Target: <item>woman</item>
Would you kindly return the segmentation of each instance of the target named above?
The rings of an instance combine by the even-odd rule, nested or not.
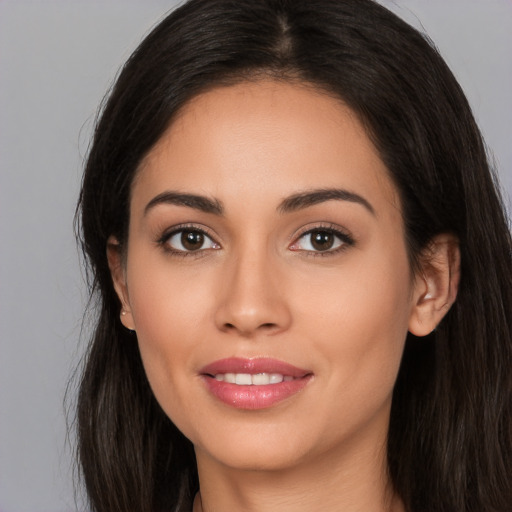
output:
[[[101,114],[87,162],[79,206],[81,240],[89,263],[100,314],[83,373],[78,408],[80,463],[92,507],[97,511],[226,510],[504,511],[511,509],[511,356],[512,268],[510,235],[480,135],[463,94],[444,62],[423,36],[373,1],[307,0],[192,0],[173,12],[143,41],[124,67]]]

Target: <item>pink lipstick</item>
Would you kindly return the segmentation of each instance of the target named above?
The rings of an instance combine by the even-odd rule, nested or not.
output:
[[[235,408],[253,410],[268,408],[288,398],[302,390],[311,379],[313,373],[278,360],[267,358],[255,358],[251,359],[237,358],[229,358],[214,362],[201,369],[200,373],[210,392],[222,402]]]

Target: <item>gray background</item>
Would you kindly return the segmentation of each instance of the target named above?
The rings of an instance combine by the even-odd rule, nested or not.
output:
[[[170,1],[0,0],[0,405],[0,512],[61,512],[74,510],[72,459],[72,442],[67,444],[63,401],[67,383],[83,347],[79,342],[81,317],[86,295],[72,232],[72,221],[83,161],[97,106],[120,65],[146,32],[175,2]],[[382,0],[415,27],[423,27],[435,41],[464,88],[499,167],[504,188],[512,193],[511,87],[512,83],[512,2],[507,0]]]

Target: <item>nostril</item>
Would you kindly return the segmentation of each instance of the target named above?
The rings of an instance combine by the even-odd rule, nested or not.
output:
[[[243,329],[242,327],[232,323],[227,322],[223,324],[223,326],[224,330],[228,331],[232,331],[234,330],[242,332],[247,332],[255,330],[253,329]],[[256,327],[256,330],[271,330],[277,327],[277,323],[268,322],[267,323],[263,323]]]

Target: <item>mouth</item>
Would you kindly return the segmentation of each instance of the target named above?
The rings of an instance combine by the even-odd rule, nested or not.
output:
[[[283,382],[289,382],[295,379],[290,375],[285,375],[277,373],[266,373],[261,373],[254,374],[244,373],[233,373],[217,374],[213,376],[216,381],[239,385],[251,385],[256,386],[276,384]]]
[[[243,359],[239,358],[228,358],[209,364],[200,371],[200,375],[205,383],[208,390],[215,398],[232,407],[240,409],[252,410],[269,408],[303,390],[314,375],[311,371],[299,368],[279,360],[264,358]]]

